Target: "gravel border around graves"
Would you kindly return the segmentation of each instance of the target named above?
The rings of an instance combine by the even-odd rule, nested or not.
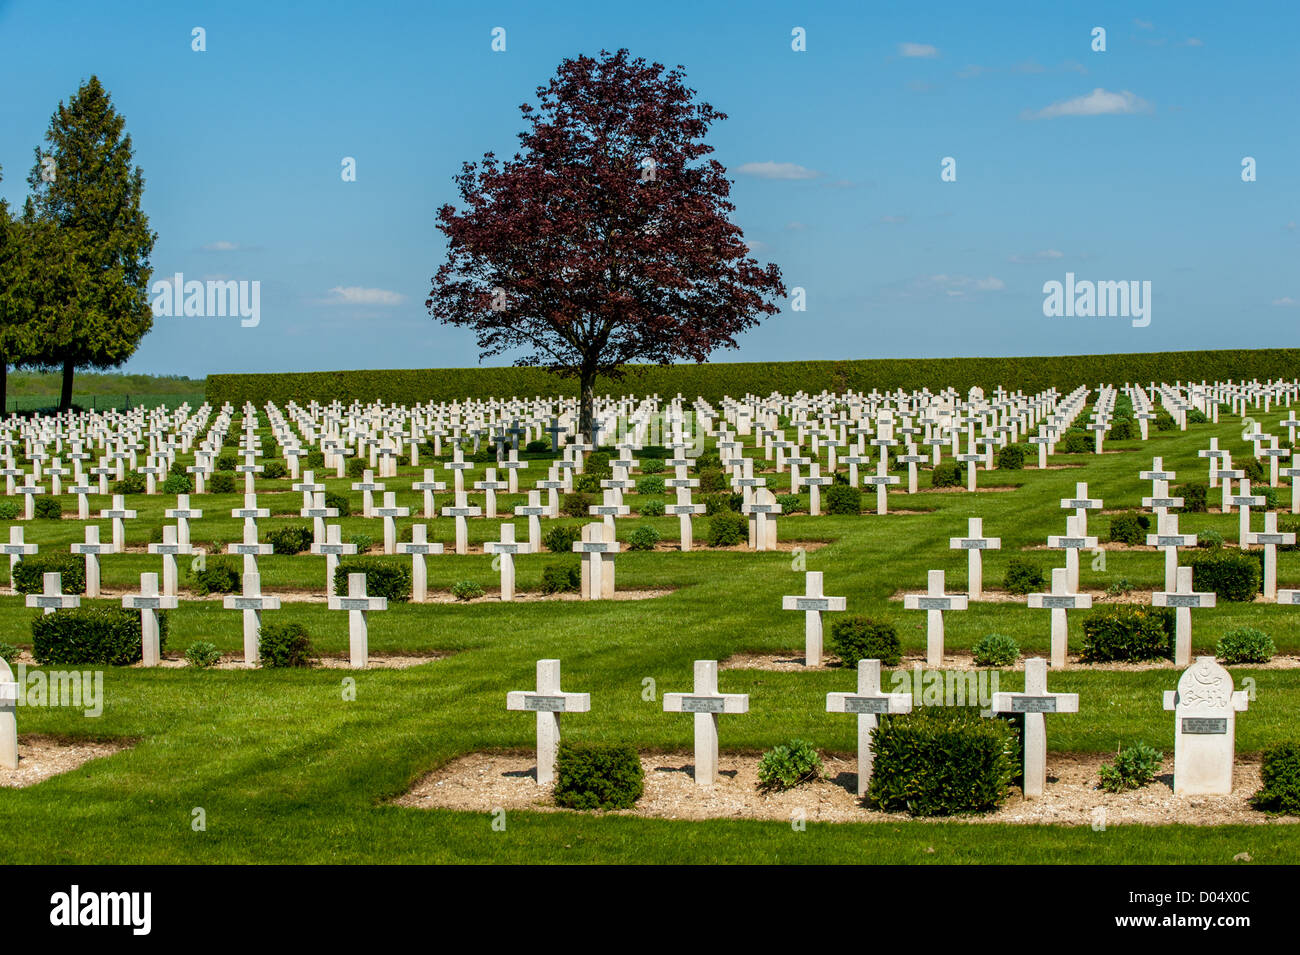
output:
[[[452,655],[451,651],[417,655],[369,654],[366,670],[389,669],[405,669],[440,660]],[[221,670],[258,670],[261,666],[245,663],[240,655],[223,655],[221,660],[206,669]],[[352,669],[349,656],[327,656],[321,655],[313,667],[300,669]],[[169,656],[161,658],[159,668],[190,668],[191,666],[184,656]],[[132,664],[132,668],[140,668],[142,664]]]
[[[824,655],[822,666],[806,667],[802,650],[781,652],[755,652],[737,653],[719,663],[719,668],[725,670],[756,670],[782,672],[837,671],[850,675],[856,672],[840,665],[833,654]],[[1083,663],[1077,654],[1071,654],[1067,659],[1067,670],[1080,672],[1103,671],[1130,671],[1167,670],[1180,672],[1187,669],[1167,660],[1138,663],[1123,662]],[[977,670],[1023,671],[1026,657],[1022,656],[1014,665],[1006,667],[977,666],[970,654],[945,654],[941,670]],[[1300,656],[1277,655],[1268,663],[1237,664],[1227,665],[1229,670],[1283,670],[1300,669]],[[909,670],[917,666],[928,669],[925,654],[904,655],[898,667],[884,668],[885,673],[897,670]]]
[[[24,788],[78,768],[91,760],[112,755],[127,749],[133,744],[129,741],[74,742],[59,738],[37,735],[20,735],[18,741],[19,766],[16,770],[0,769],[0,787]]]
[[[1155,782],[1142,789],[1114,795],[1097,789],[1098,769],[1114,755],[1048,753],[1046,789],[1042,798],[1026,801],[1016,788],[1005,804],[992,814],[921,820],[901,813],[884,813],[863,808],[856,795],[856,758],[824,755],[826,778],[782,793],[762,793],[757,788],[758,753],[721,753],[717,785],[707,789],[695,786],[691,773],[694,757],[690,752],[642,753],[641,760],[645,775],[645,792],[634,809],[606,814],[685,820],[747,819],[789,822],[802,810],[807,822],[912,823],[962,825],[996,823],[1081,826],[1162,825],[1296,824],[1297,817],[1271,817],[1250,807],[1249,798],[1260,786],[1259,755],[1237,756],[1230,796],[1174,796],[1172,789],[1173,755],[1169,753]],[[535,784],[535,756],[521,753],[474,753],[456,759],[419,780],[408,792],[393,801],[396,806],[490,813],[497,809],[569,813],[551,803],[551,787]]]

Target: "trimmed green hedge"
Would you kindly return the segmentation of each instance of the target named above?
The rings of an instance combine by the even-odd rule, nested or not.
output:
[[[1300,363],[1300,349],[1233,350],[1033,357],[940,358],[786,362],[718,363],[630,366],[622,380],[597,379],[596,392],[698,395],[715,402],[725,395],[832,391],[836,392],[951,387],[963,392],[976,385],[988,392],[999,385],[1032,393],[1053,386],[1063,391],[1105,380],[1117,385],[1132,381],[1291,377]],[[296,373],[211,375],[206,382],[206,399],[213,404],[274,401],[282,407],[288,401],[383,400],[407,404],[512,395],[577,395],[576,379],[559,377],[537,367],[371,370]]]

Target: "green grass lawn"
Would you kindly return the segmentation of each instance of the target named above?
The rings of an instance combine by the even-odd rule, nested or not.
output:
[[[396,808],[385,804],[426,772],[468,751],[532,749],[533,721],[505,711],[506,690],[531,688],[537,658],[560,657],[566,690],[591,692],[592,712],[564,722],[570,739],[632,742],[644,750],[691,748],[691,722],[641,699],[646,677],[662,692],[689,689],[693,659],[724,659],[740,651],[803,652],[803,615],[780,611],[782,594],[802,592],[804,566],[796,553],[711,552],[703,543],[707,518],[700,518],[695,552],[623,553],[616,561],[619,590],[671,590],[666,596],[640,601],[394,605],[370,617],[370,654],[453,652],[443,660],[403,670],[223,671],[108,669],[104,713],[94,720],[66,708],[19,708],[19,733],[136,740],[132,748],[24,790],[0,789],[0,821],[8,834],[4,859],[11,862],[690,862],[1226,862],[1244,850],[1258,863],[1300,860],[1300,826],[1255,826],[1152,832],[1143,827],[1075,828],[916,821],[903,824],[810,824],[805,833],[771,822],[683,822],[565,813],[511,812],[505,832],[493,832],[487,814]],[[826,593],[847,596],[850,611],[893,619],[909,653],[923,652],[925,616],[889,598],[899,590],[924,591],[928,569],[945,569],[950,592],[965,588],[966,553],[947,548],[973,515],[1003,544],[985,558],[985,588],[999,588],[1007,560],[1065,530],[1060,502],[1083,479],[1109,509],[1136,508],[1151,486],[1136,477],[1159,454],[1181,480],[1205,480],[1205,461],[1195,456],[1213,434],[1240,460],[1248,453],[1237,418],[1106,446],[1116,454],[1058,456],[1051,462],[1083,468],[979,472],[980,486],[1018,486],[1009,492],[891,494],[890,508],[926,513],[779,519],[781,539],[809,542],[805,569],[825,571]],[[1161,706],[1161,693],[1177,683],[1175,669],[1129,672],[1077,668],[1051,674],[1051,689],[1080,694],[1080,714],[1048,718],[1049,752],[1112,752],[1121,743],[1143,740],[1171,752],[1174,720]],[[724,719],[722,748],[755,752],[800,735],[829,752],[853,752],[854,722],[824,713],[826,692],[853,688],[853,673],[728,670],[720,677],[724,691],[750,693],[750,714]],[[1256,699],[1238,721],[1237,750],[1246,754],[1299,734],[1300,670],[1246,669],[1233,674],[1256,679]],[[979,603],[946,617],[948,649],[965,650],[990,631],[1011,635],[1028,655],[1048,653],[1049,615],[1018,604]],[[1194,653],[1210,653],[1225,629],[1250,624],[1271,633],[1281,653],[1300,654],[1295,608],[1225,602],[1193,615]],[[232,653],[242,646],[240,615],[212,601],[188,601],[170,615],[170,652],[203,638]],[[1104,589],[1125,577],[1137,590],[1155,590],[1164,578],[1161,553],[1107,552],[1103,568],[1082,560],[1081,586]],[[324,590],[324,558],[296,554],[259,559],[264,590]],[[305,622],[322,654],[346,654],[347,617],[317,604],[289,604],[264,618]],[[241,522],[228,516],[240,495],[203,495],[191,501],[210,516],[194,524],[193,542],[210,547],[240,539]],[[490,555],[429,558],[429,588],[444,591],[461,579],[495,587]],[[259,504],[276,514],[259,529],[303,523],[288,479],[258,482]],[[127,526],[128,545],[159,539],[170,497],[129,497],[140,518]],[[141,571],[160,571],[162,559],[141,553],[104,559],[103,585],[136,589]],[[27,539],[51,554],[84,537],[80,521],[26,522]],[[29,646],[31,615],[18,596],[0,596],[5,641]],[[519,590],[538,590],[543,566],[566,557],[544,553],[517,558]],[[1214,528],[1235,543],[1236,513],[1184,516],[1185,533]],[[388,487],[418,514],[420,468],[404,467]],[[1300,552],[1280,554],[1280,586],[1300,586]],[[342,520],[344,538],[363,532],[381,542],[382,522],[352,517]],[[452,521],[410,518],[399,524],[428,523],[430,540],[453,541]],[[499,520],[470,522],[471,542],[498,538]],[[648,519],[670,541],[677,536],[677,518]],[[1029,551],[1046,568],[1064,563],[1059,552]],[[1110,517],[1092,513],[1088,532],[1104,536]],[[348,478],[326,481],[361,506]],[[522,475],[525,488],[545,475],[540,460]],[[206,811],[207,831],[190,829],[195,808]],[[1071,647],[1081,643],[1080,612],[1072,614]],[[1006,673],[1001,689],[1017,689],[1021,675]],[[500,495],[501,514],[525,497]],[[641,521],[620,521],[620,538]]]

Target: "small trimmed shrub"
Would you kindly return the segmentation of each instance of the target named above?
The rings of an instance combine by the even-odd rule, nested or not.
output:
[[[239,567],[233,560],[223,556],[206,558],[201,568],[193,573],[193,588],[196,594],[201,597],[213,593],[234,593],[241,590],[241,575]]]
[[[1225,601],[1252,601],[1260,591],[1262,576],[1262,552],[1246,552],[1233,548],[1218,547],[1205,552],[1191,555],[1188,561],[1192,568],[1194,590],[1200,592],[1212,591]]]
[[[368,467],[368,463],[364,458],[354,458],[348,459],[345,469],[347,477],[359,480],[364,477],[364,473]]]
[[[580,526],[557,524],[547,529],[542,538],[542,542],[548,551],[567,554],[572,552],[572,545],[581,539],[582,530]]]
[[[635,747],[624,744],[584,744],[561,740],[556,757],[554,795],[557,805],[578,810],[607,809],[632,809],[644,790],[644,772]]]
[[[1174,612],[1167,608],[1119,605],[1097,609],[1084,618],[1083,625],[1084,638],[1081,649],[1081,658],[1084,663],[1103,662],[1142,662],[1173,657]]]
[[[860,489],[844,484],[834,484],[825,491],[824,499],[827,513],[836,515],[847,514],[857,515],[861,513],[862,501],[862,494]]]
[[[111,484],[111,493],[122,495],[132,495],[145,494],[147,487],[145,477],[137,472],[127,472],[122,479]]]
[[[1263,465],[1257,458],[1248,455],[1234,461],[1235,467],[1240,469],[1244,472],[1244,476],[1251,481],[1252,486],[1260,484],[1266,480],[1266,473]],[[1255,493],[1254,486],[1251,493]]]
[[[855,668],[861,659],[879,659],[884,667],[897,666],[901,659],[901,642],[894,627],[890,622],[871,618],[861,615],[851,615],[843,618],[837,616],[832,626],[828,644],[843,666]]]
[[[1297,543],[1280,545],[1278,551],[1293,551],[1300,550],[1300,519],[1293,519],[1287,520],[1279,519],[1278,524],[1279,533],[1292,533],[1297,535]]]
[[[50,553],[25,555],[14,567],[12,584],[19,594],[40,594],[43,589],[43,577],[45,573],[60,573],[61,592],[65,594],[81,594],[85,588],[85,572],[84,559],[79,555]]]
[[[775,496],[776,503],[781,507],[781,514],[792,514],[803,511],[807,511],[809,507],[808,501],[801,494],[781,494]]]
[[[1025,453],[1023,445],[1013,444],[1001,448],[996,455],[996,464],[998,469],[1009,470],[1019,470],[1024,468]]]
[[[345,596],[348,592],[348,575],[360,573],[366,576],[366,595],[372,597],[383,597],[393,601],[403,602],[410,600],[411,590],[410,570],[402,562],[383,560],[340,560],[334,575],[334,589],[336,595]]]
[[[653,526],[643,525],[634,529],[627,538],[627,549],[633,551],[652,551],[661,538],[661,535]]]
[[[1014,639],[1003,634],[992,633],[984,636],[973,646],[973,656],[975,664],[982,667],[1005,667],[1014,664],[1020,654],[1020,648]]]
[[[1224,545],[1225,539],[1222,533],[1214,529],[1207,529],[1200,532],[1197,536],[1197,547],[1208,549],[1217,549]]]
[[[1025,558],[1017,556],[1011,558],[1008,563],[1004,578],[1004,587],[1009,593],[1021,595],[1041,591],[1045,584],[1045,578],[1042,568],[1035,563]]]
[[[1261,766],[1261,789],[1252,796],[1251,802],[1254,808],[1271,813],[1300,815],[1300,743],[1288,741],[1270,747],[1264,751]]]
[[[550,450],[550,442],[546,439],[535,440],[530,441],[524,446],[524,454],[534,454],[539,455],[548,453]]]
[[[308,470],[321,471],[324,467],[324,453],[319,449],[314,449],[309,451],[304,460],[304,469]]]
[[[823,761],[812,743],[802,739],[792,739],[786,743],[777,745],[763,754],[758,765],[759,789],[769,791],[783,791],[791,789],[803,783],[820,779],[824,773]]]
[[[712,516],[719,513],[728,512],[739,512],[743,502],[743,495],[730,493],[717,493],[708,495],[703,498],[706,516]]]
[[[1278,494],[1278,488],[1262,484],[1251,489],[1252,496],[1259,496],[1264,498],[1265,501],[1264,510],[1277,510],[1279,501]]]
[[[1182,511],[1186,513],[1203,513],[1207,511],[1209,487],[1206,482],[1188,482],[1172,487],[1171,496],[1183,498],[1184,504]]]
[[[185,473],[178,474],[172,473],[162,482],[161,489],[164,494],[173,495],[192,493],[193,489],[193,482],[189,475]]]
[[[866,796],[868,804],[884,811],[907,812],[914,816],[938,816],[987,811],[997,808],[1008,798],[1010,784],[1018,775],[1019,741],[1011,720],[980,718],[977,708],[924,706],[906,715],[883,716],[872,736],[872,749],[875,755],[872,778]]]
[[[601,483],[602,478],[595,474],[585,473],[574,476],[573,485],[575,492],[593,495],[600,494],[602,490]]]
[[[233,472],[239,461],[237,455],[232,452],[224,452],[218,455],[214,463],[214,470],[220,472]]]
[[[57,520],[62,519],[62,510],[60,502],[57,497],[46,495],[35,497],[34,506],[34,515],[36,519]]]
[[[290,525],[266,531],[265,542],[273,545],[273,553],[279,555],[289,555],[301,553],[309,549],[314,539],[312,528],[304,525]]]
[[[718,547],[734,546],[748,540],[748,526],[747,519],[742,515],[727,510],[716,514],[708,521],[707,541],[709,546]]]
[[[720,468],[707,468],[699,472],[699,489],[702,494],[721,492],[727,489],[727,482],[725,474]]]
[[[577,560],[551,563],[544,567],[542,577],[542,594],[549,594],[571,592],[576,592],[580,589],[581,575],[580,564]]]
[[[579,491],[563,495],[559,511],[566,516],[573,517],[589,517],[589,509],[594,502],[591,494]]]
[[[1193,408],[1187,412],[1187,420],[1189,424],[1203,424],[1208,423],[1209,419],[1207,415],[1199,409]]]
[[[350,500],[345,494],[337,492],[327,492],[324,497],[324,503],[326,508],[337,509],[339,518],[350,516]]]
[[[609,453],[602,451],[596,451],[586,456],[583,465],[583,474],[598,479],[608,479],[612,477],[612,470]]]
[[[221,654],[215,644],[207,641],[197,641],[186,648],[185,655],[187,660],[191,666],[201,669],[209,668],[219,662]]]
[[[123,666],[138,662],[142,657],[141,617],[139,612],[122,608],[86,608],[66,608],[51,614],[41,614],[32,619],[33,655],[41,666],[61,664],[75,665],[90,664]],[[160,648],[165,648],[167,629],[167,614],[163,611],[159,616]]]
[[[18,518],[20,512],[20,508],[18,502],[11,499],[0,499],[0,520],[11,521]]]
[[[637,493],[647,495],[662,494],[664,491],[664,479],[657,475],[643,477],[637,481],[636,486]]]
[[[1153,782],[1163,760],[1163,754],[1145,743],[1140,742],[1119,750],[1114,763],[1101,766],[1099,772],[1101,789],[1111,793],[1118,793],[1141,788]]]
[[[12,665],[17,661],[21,653],[20,648],[6,642],[0,642],[0,659],[3,659],[7,664]]]
[[[467,601],[479,598],[485,596],[485,590],[477,582],[469,580],[462,580],[454,583],[451,589],[452,596],[457,600],[462,601]]]
[[[1147,531],[1150,526],[1150,519],[1144,515],[1134,512],[1126,512],[1115,516],[1111,519],[1108,536],[1108,541],[1130,545],[1145,544]]]
[[[205,486],[208,493],[217,494],[234,493],[236,489],[236,480],[234,474],[226,472],[215,472],[209,476]]]
[[[646,475],[654,475],[662,473],[666,467],[664,459],[658,458],[641,458],[640,472]]]
[[[1127,418],[1119,418],[1114,421],[1108,433],[1107,437],[1111,440],[1126,440],[1135,438],[1140,436],[1140,432],[1134,420]]]
[[[261,476],[266,479],[281,479],[286,477],[288,473],[287,467],[284,461],[279,459],[272,459],[265,462],[263,471]]]
[[[1088,432],[1070,430],[1063,434],[1060,441],[1055,444],[1054,449],[1056,453],[1065,454],[1091,453],[1095,448],[1095,440]]]
[[[663,499],[655,498],[648,500],[637,502],[637,513],[643,517],[659,517],[665,514],[666,506]]]
[[[954,487],[963,485],[963,476],[959,463],[954,461],[942,461],[931,470],[931,486],[936,488],[943,487]]]
[[[1167,431],[1175,429],[1177,425],[1173,417],[1167,410],[1162,407],[1158,406],[1157,415],[1155,420],[1155,424],[1157,431]]]
[[[367,553],[373,548],[375,541],[370,535],[363,533],[358,533],[350,536],[348,542],[356,546],[358,555]]]
[[[283,668],[312,667],[316,661],[316,654],[307,630],[303,624],[295,622],[280,624],[267,624],[259,629],[259,655],[260,665],[264,668]]]
[[[1220,662],[1225,664],[1268,663],[1276,652],[1276,646],[1269,635],[1255,628],[1243,627],[1227,631],[1216,644],[1215,656]]]

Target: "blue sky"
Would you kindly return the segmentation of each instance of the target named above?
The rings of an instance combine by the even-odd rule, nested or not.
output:
[[[433,219],[461,163],[490,150],[512,153],[521,124],[518,108],[567,56],[619,48],[686,70],[691,87],[730,117],[709,139],[735,180],[736,219],[759,258],[780,264],[788,286],[806,289],[807,311],[783,310],[716,360],[1044,354],[1295,345],[1300,306],[1297,96],[1300,5],[1040,3],[948,4],[608,3],[119,3],[0,0],[0,194],[17,206],[51,112],[94,72],[127,120],[146,179],[145,205],[158,236],[154,275],[260,281],[261,323],[248,329],[235,318],[159,318],[127,369],[159,373],[464,366],[479,362],[472,335],[433,322],[422,305],[444,249]],[[1151,281],[1152,323],[1140,329],[1124,318],[1045,318],[1043,283],[1077,279]],[[357,182],[343,182],[339,164],[348,155],[357,162]],[[1257,162],[1257,181],[1242,182],[1240,163],[1249,155]],[[941,158],[956,159],[957,181],[940,181]],[[207,52],[191,51],[193,27],[206,29]],[[491,51],[491,30],[506,29],[506,52]],[[1105,53],[1090,49],[1097,25],[1107,29]],[[806,30],[806,52],[790,49],[794,27]]]

